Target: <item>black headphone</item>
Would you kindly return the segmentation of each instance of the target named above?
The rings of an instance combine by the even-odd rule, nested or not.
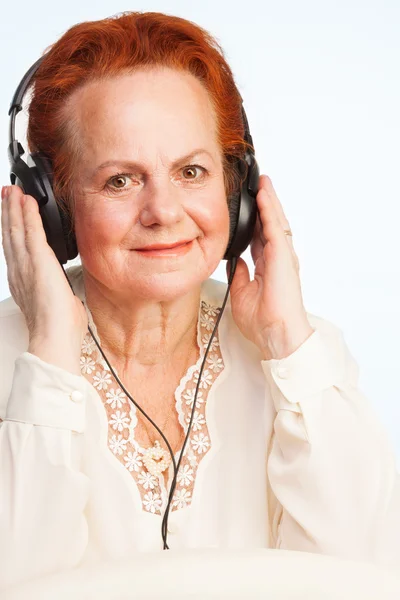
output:
[[[26,162],[21,158],[25,151],[19,141],[15,139],[15,122],[16,116],[22,109],[22,101],[34,74],[45,57],[41,56],[28,70],[23,77],[14,94],[8,113],[10,117],[8,154],[10,163],[10,183],[20,186],[26,194],[30,195],[38,201],[39,209],[47,241],[61,264],[73,259],[79,254],[75,236],[67,213],[60,209],[55,199],[53,188],[53,174],[51,160],[40,151],[27,154]],[[252,239],[257,215],[256,195],[258,190],[259,180],[259,168],[254,153],[247,149],[243,158],[238,159],[238,167],[240,175],[245,177],[239,192],[232,197],[229,204],[230,229],[228,245],[223,259],[227,260],[240,256],[247,247]],[[242,116],[245,130],[244,139],[253,147],[252,139],[249,128],[247,117],[242,103]]]

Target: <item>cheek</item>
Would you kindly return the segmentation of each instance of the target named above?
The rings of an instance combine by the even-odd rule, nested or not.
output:
[[[211,201],[204,202],[200,204],[201,208],[198,210],[197,219],[203,233],[205,246],[208,246],[210,251],[218,251],[219,253],[226,248],[229,237],[229,213],[225,195],[221,195],[217,200],[215,196]]]
[[[120,210],[104,210],[104,207],[92,208],[82,203],[82,206],[76,208],[75,215],[75,230],[78,247],[81,256],[95,248],[103,250],[107,247],[117,245],[126,234],[128,227],[129,219],[125,212]]]

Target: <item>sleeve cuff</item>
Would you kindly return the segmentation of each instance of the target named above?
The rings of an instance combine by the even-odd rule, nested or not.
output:
[[[77,432],[83,432],[85,428],[85,413],[88,382],[82,376],[76,375],[44,361],[35,355],[25,351],[16,360],[12,387],[6,411],[5,420],[22,422],[35,425],[67,429]]]
[[[285,409],[301,413],[299,403],[309,401],[326,389],[334,385],[339,385],[344,380],[346,371],[344,347],[339,339],[328,339],[317,328],[306,341],[289,356],[279,360],[275,359],[261,361],[263,370],[271,385],[271,391],[276,410]]]

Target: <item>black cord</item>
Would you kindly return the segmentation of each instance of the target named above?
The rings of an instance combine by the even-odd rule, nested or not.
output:
[[[174,475],[169,494],[167,506],[163,517],[161,530],[163,542],[163,549],[170,549],[167,543],[168,529],[168,521],[172,499],[176,488],[177,476],[190,433],[196,406],[197,396],[207,356],[226,305],[231,285],[236,269],[237,261],[237,257],[232,257],[229,262],[230,266],[227,290],[217,319],[208,343],[201,366],[196,387],[190,421],[187,432],[179,458],[178,463],[176,464],[174,455],[171,447],[166,437],[156,424],[135,401],[126,389],[113,369],[89,326],[88,329],[97,347],[104,359],[114,377],[127,396],[132,402],[156,429],[165,442],[172,459]],[[62,264],[61,265],[62,269],[73,293],[76,295],[66,273]]]
[[[176,470],[174,472],[174,477],[171,485],[168,502],[164,515],[162,523],[162,536],[164,545],[163,549],[170,549],[167,543],[168,525],[168,521],[171,504],[177,481],[177,476],[179,469],[190,433],[195,409],[196,407],[197,396],[201,380],[202,373],[204,368],[207,356],[212,343],[213,338],[215,334],[225,308],[233,278],[235,273],[237,262],[237,258],[233,257],[230,262],[230,270],[227,289],[220,311],[208,343],[203,359],[200,370],[196,387],[192,411],[187,433],[184,442],[179,458]]]

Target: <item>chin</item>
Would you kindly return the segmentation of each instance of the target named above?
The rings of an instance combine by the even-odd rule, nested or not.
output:
[[[169,261],[154,261],[154,263],[140,262],[131,266],[131,273],[135,273],[135,279],[130,281],[130,289],[135,297],[155,302],[172,301],[200,289],[202,283],[208,279],[214,271],[219,263],[218,254],[219,247],[212,257],[208,254],[192,251],[185,257]]]
[[[200,289],[201,285],[209,276],[208,272],[203,274],[197,270],[189,274],[181,271],[170,272],[168,273],[152,274],[139,279],[132,292],[137,297],[145,300],[157,302],[165,302],[172,301]]]

